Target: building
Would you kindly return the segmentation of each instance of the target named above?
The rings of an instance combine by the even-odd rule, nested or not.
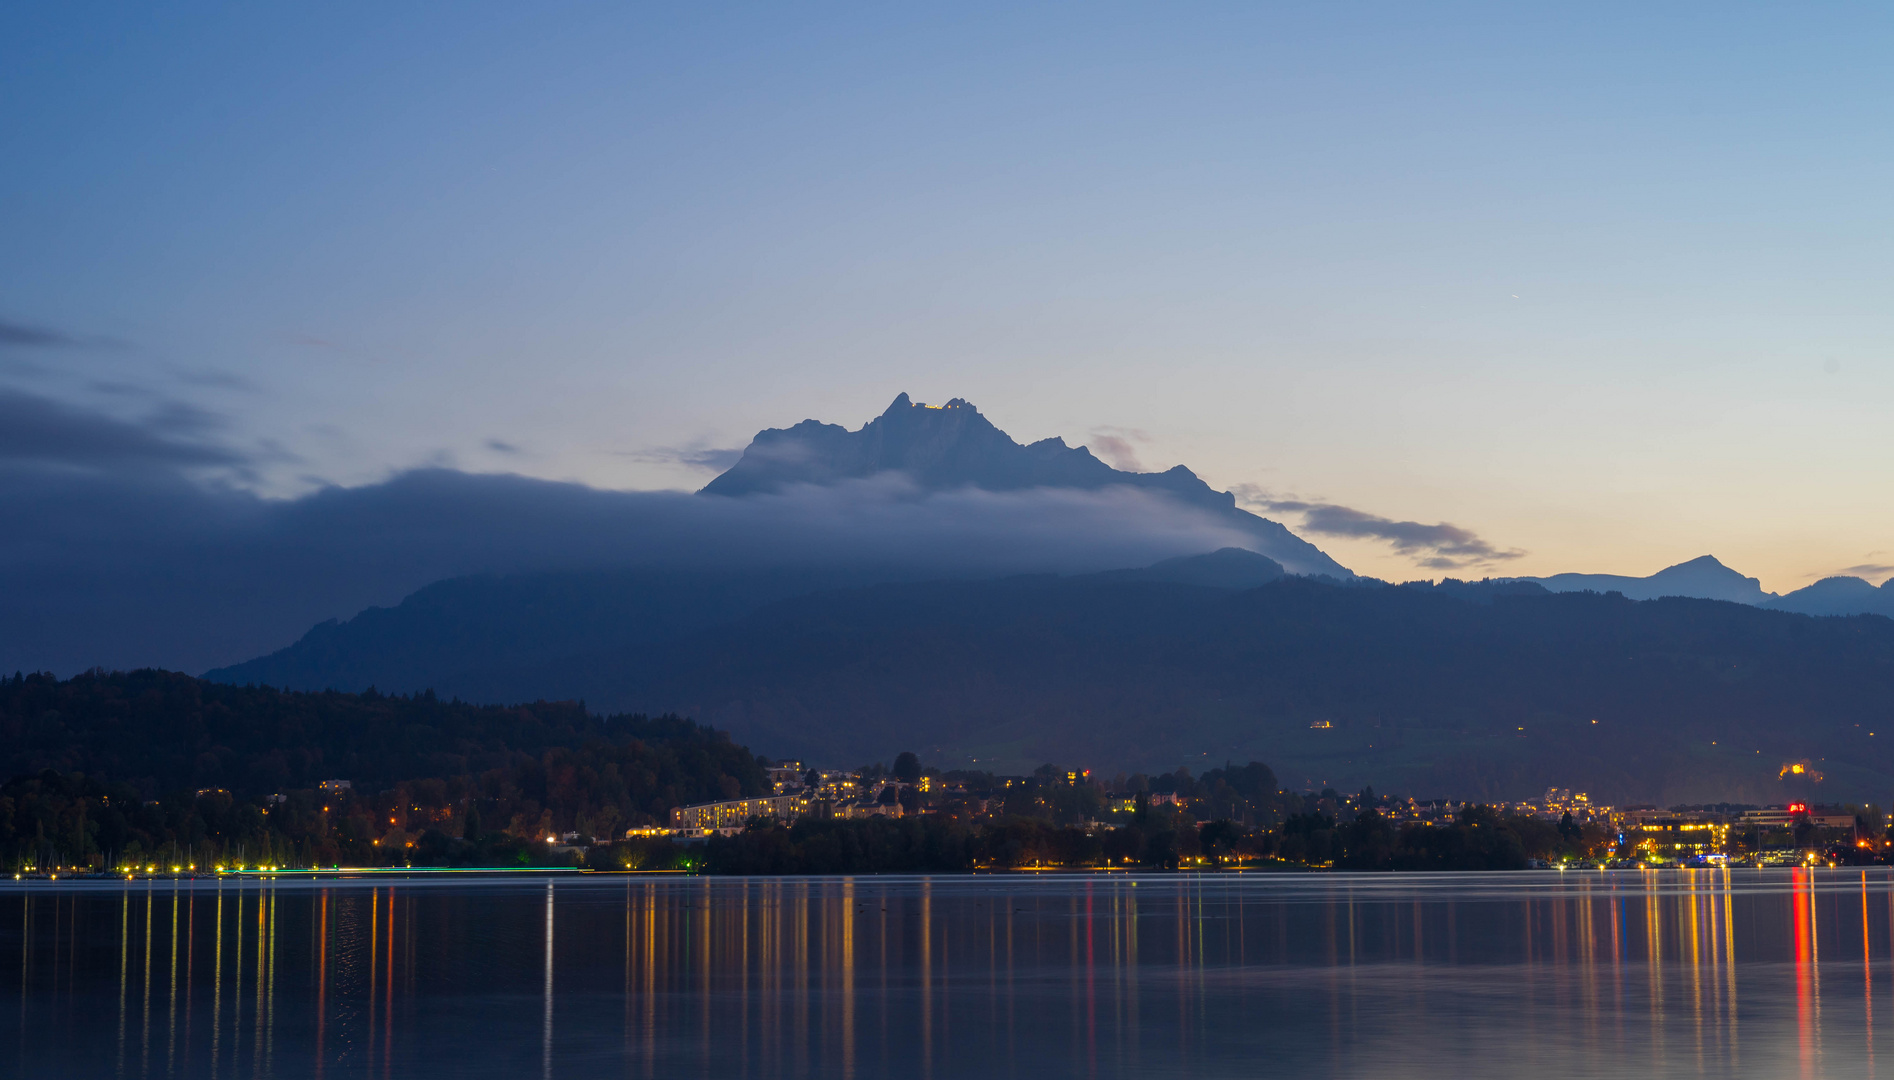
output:
[[[807,810],[808,800],[797,795],[777,795],[725,801],[673,808],[671,815],[672,827],[682,830],[698,830],[739,828],[755,817],[789,821]]]
[[[1691,857],[1726,852],[1730,825],[1720,815],[1689,811],[1670,811],[1653,808],[1626,810],[1617,816],[1620,842],[1628,845],[1638,857],[1656,860]]]
[[[904,816],[904,809],[898,802],[882,803],[873,799],[862,799],[838,803],[833,806],[829,816],[836,818],[864,818],[882,816],[898,818]]]
[[[1746,828],[1751,827],[1762,829],[1789,829],[1795,824],[1796,814],[1787,807],[1771,807],[1743,812],[1738,819],[1738,824]]]
[[[782,760],[764,770],[776,794],[783,794],[801,789],[805,784],[806,774],[801,762],[789,760]]]
[[[1594,805],[1586,792],[1574,792],[1570,789],[1548,788],[1540,801],[1545,815],[1557,818],[1569,813],[1576,821],[1584,821],[1608,812],[1609,808]]]
[[[1804,821],[1817,827],[1854,829],[1856,822],[1855,815],[1830,808],[1814,807],[1799,802],[1780,807],[1772,807],[1742,812],[1738,823],[1745,828],[1754,827],[1765,830],[1790,829]]]

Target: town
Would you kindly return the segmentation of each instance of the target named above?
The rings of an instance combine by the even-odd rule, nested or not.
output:
[[[1095,835],[1155,820],[1199,832],[1196,850],[1180,844],[1180,865],[1291,865],[1347,868],[1363,861],[1348,841],[1376,832],[1415,835],[1489,823],[1518,837],[1527,867],[1641,869],[1672,867],[1840,865],[1879,862],[1887,852],[1890,818],[1877,807],[1807,803],[1609,806],[1567,788],[1548,788],[1536,801],[1502,802],[1379,796],[1370,789],[1354,795],[1267,790],[1265,765],[1213,770],[1196,779],[1188,771],[1098,779],[1089,770],[1060,770],[1048,765],[1025,777],[923,768],[914,754],[902,753],[891,768],[875,765],[851,771],[808,767],[801,761],[778,760],[766,770],[773,790],[767,795],[675,807],[668,826],[633,827],[625,836],[698,843],[811,821],[930,817],[967,826],[993,825],[1011,818],[1032,818]]]

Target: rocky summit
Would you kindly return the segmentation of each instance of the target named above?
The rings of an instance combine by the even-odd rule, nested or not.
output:
[[[739,497],[779,491],[796,484],[828,485],[890,473],[902,474],[926,491],[971,487],[991,491],[1015,491],[1038,488],[1090,490],[1124,487],[1157,493],[1220,519],[1252,539],[1250,549],[1276,560],[1288,573],[1353,578],[1353,573],[1279,523],[1240,509],[1231,493],[1216,491],[1183,465],[1157,474],[1114,469],[1082,446],[1070,447],[1058,436],[1022,445],[992,423],[972,404],[958,397],[939,407],[915,402],[902,392],[881,415],[857,430],[809,419],[788,428],[759,431],[738,462],[703,488],[704,495]]]

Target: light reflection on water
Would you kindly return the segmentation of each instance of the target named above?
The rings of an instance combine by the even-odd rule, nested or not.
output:
[[[231,1077],[614,1076],[914,1077],[1307,1075],[1312,1076],[1876,1076],[1875,1006],[1894,986],[1894,894],[1887,869],[1556,874],[702,879],[634,877],[8,884],[0,893],[0,981],[0,1028],[18,1047],[0,1051],[0,1066],[23,1076]]]

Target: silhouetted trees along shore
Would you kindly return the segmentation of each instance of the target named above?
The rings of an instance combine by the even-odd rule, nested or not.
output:
[[[756,758],[721,734],[676,717],[594,716],[578,703],[537,703],[506,708],[382,694],[301,693],[214,684],[175,673],[140,671],[58,679],[42,675],[0,677],[0,777],[0,859],[12,865],[366,865],[515,864],[554,860],[546,836],[619,836],[628,826],[660,822],[674,805],[763,793],[768,783]]]

